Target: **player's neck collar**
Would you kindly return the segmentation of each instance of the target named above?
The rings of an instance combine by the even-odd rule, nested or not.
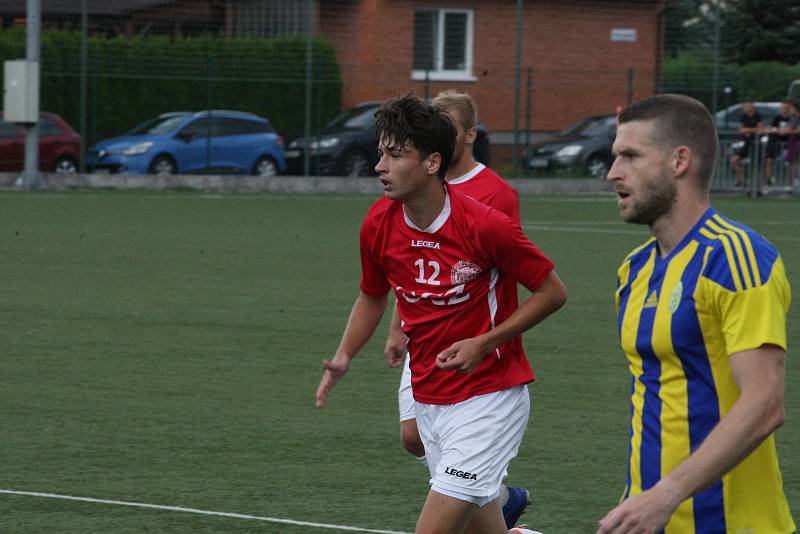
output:
[[[420,228],[410,220],[404,208],[403,213],[405,223],[411,228],[418,231],[426,233],[434,233],[441,229],[448,219],[451,212],[450,199],[449,194],[445,187],[445,201],[442,210],[430,226],[424,229]]]
[[[474,177],[482,171],[485,167],[485,165],[481,163],[476,163],[476,165],[473,169],[466,173],[458,177],[448,181],[447,183],[452,185],[456,185],[464,183],[468,181]]]

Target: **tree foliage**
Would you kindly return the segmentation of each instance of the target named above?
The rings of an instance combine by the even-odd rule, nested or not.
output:
[[[773,61],[789,64],[800,63],[800,2],[796,0],[727,0],[723,29],[723,42],[725,55],[729,60],[741,64],[757,61]]]
[[[675,58],[683,51],[705,48],[711,46],[711,21],[704,15],[702,10],[703,0],[667,0],[664,12],[665,51],[668,57]]]
[[[668,58],[675,58],[682,52],[694,52],[703,49],[713,50],[715,26],[719,15],[720,39],[720,57],[723,62],[743,64],[756,61],[773,61],[790,64],[800,63],[800,0],[667,0],[664,16],[665,34],[665,50]]]
[[[788,86],[794,79],[800,79],[800,64],[789,65],[774,61],[758,61],[742,65],[731,63],[721,65],[717,99],[718,108],[745,100],[760,101],[778,101],[786,98]],[[700,50],[693,52],[682,52],[677,57],[668,59],[663,65],[663,91],[690,95],[702,101],[710,108],[713,101],[713,90],[711,82],[713,63],[708,50]]]

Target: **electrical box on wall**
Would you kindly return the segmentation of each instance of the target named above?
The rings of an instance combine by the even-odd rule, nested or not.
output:
[[[38,122],[39,110],[39,63],[33,61],[13,60],[4,62],[4,97],[3,106],[4,120],[9,122],[30,123]]]

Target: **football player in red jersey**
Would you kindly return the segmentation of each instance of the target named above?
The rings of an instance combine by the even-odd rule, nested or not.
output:
[[[451,91],[440,92],[431,104],[436,108],[446,111],[453,119],[457,132],[453,156],[445,178],[450,189],[456,190],[504,213],[516,222],[520,222],[519,199],[516,191],[496,173],[484,165],[475,161],[473,151],[477,130],[477,108],[470,94]],[[384,351],[389,367],[404,367],[398,392],[398,400],[402,446],[427,467],[427,461],[417,425],[415,411],[415,403],[411,389],[411,374],[406,346],[406,337],[402,330],[399,315],[394,307]],[[514,527],[530,501],[530,495],[527,489],[502,485],[500,489],[500,498],[504,519],[508,528]],[[517,287],[515,281],[505,278],[498,291],[508,293],[505,297],[511,310],[517,307]]]
[[[398,301],[398,311],[408,342],[416,416],[431,475],[431,489],[417,523],[417,534],[505,534],[507,530],[501,511],[499,492],[508,464],[518,451],[530,410],[527,386],[535,377],[522,348],[520,335],[564,305],[567,291],[553,270],[553,263],[523,235],[520,225],[501,212],[447,187],[444,179],[452,156],[457,132],[450,115],[408,95],[386,101],[376,114],[380,159],[376,167],[385,194],[369,210],[360,231],[362,274],[359,295],[353,307],[341,341],[332,361],[323,361],[324,372],[317,391],[317,407],[323,407],[332,388],[348,370],[350,361],[373,334],[384,312],[389,291],[393,289]],[[505,277],[525,286],[532,294],[518,308],[511,305],[498,288]]]

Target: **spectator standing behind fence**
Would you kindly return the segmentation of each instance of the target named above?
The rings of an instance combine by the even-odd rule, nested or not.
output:
[[[788,136],[787,147],[786,160],[788,164],[788,178],[787,183],[796,189],[800,188],[800,179],[797,175],[797,161],[800,156],[800,104],[797,102],[790,102],[789,138]]]
[[[739,188],[744,186],[744,181],[742,175],[743,168],[740,161],[749,157],[753,142],[757,135],[763,128],[763,124],[761,116],[756,110],[752,102],[743,102],[742,107],[743,114],[739,131],[742,135],[743,141],[743,145],[733,155],[731,159],[731,166],[736,178],[735,187]]]
[[[766,148],[765,163],[764,182],[768,185],[774,185],[774,164],[776,157],[780,155],[784,147],[784,143],[788,143],[792,127],[792,105],[788,102],[782,102],[780,108],[780,112],[773,120],[770,127],[767,131],[769,135]],[[757,194],[761,196],[763,183],[759,183]]]

